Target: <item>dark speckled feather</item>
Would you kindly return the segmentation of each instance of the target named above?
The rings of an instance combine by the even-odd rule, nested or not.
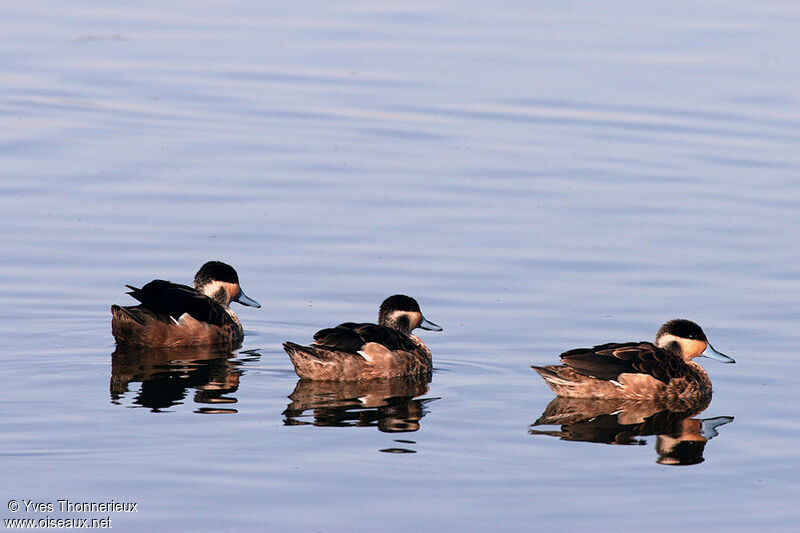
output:
[[[315,344],[355,354],[366,344],[372,342],[378,343],[391,350],[414,351],[417,347],[406,334],[392,328],[371,323],[357,323],[347,322],[333,328],[329,328],[318,331],[314,336]]]
[[[364,344],[363,338],[353,329],[349,327],[349,324],[344,324],[331,328],[322,329],[314,334],[314,343],[323,347],[327,347],[334,348],[347,353],[356,354]]]
[[[690,372],[688,365],[672,353],[649,342],[610,343],[589,348],[575,349],[561,354],[561,360],[580,374],[606,380],[616,380],[622,373],[640,373],[649,375],[666,384],[672,379],[688,376]]]

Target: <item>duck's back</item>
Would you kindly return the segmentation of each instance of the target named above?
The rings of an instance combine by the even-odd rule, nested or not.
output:
[[[666,384],[672,379],[686,377],[691,373],[690,367],[677,355],[656,346],[649,342],[629,342],[627,343],[609,343],[589,348],[581,348],[568,351],[560,355],[562,362],[580,374],[602,380],[617,380],[621,374],[643,374],[648,375]]]
[[[184,314],[188,314],[198,321],[218,326],[225,326],[231,322],[231,317],[222,304],[191,287],[162,280],[153,280],[145,285],[140,289],[127,285],[131,290],[128,294],[141,303],[139,307],[167,320],[171,317],[178,319]]]
[[[359,323],[347,322],[332,328],[328,328],[318,331],[314,336],[314,344],[338,351],[356,354],[368,343],[377,343],[392,351],[414,351],[419,347],[409,336],[392,328],[372,323]]]

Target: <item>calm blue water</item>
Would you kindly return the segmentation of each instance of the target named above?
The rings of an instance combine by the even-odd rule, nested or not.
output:
[[[99,2],[9,4],[0,18],[0,246],[0,373],[3,377],[0,445],[3,485],[0,518],[105,518],[118,531],[213,529],[273,531],[593,531],[701,529],[795,531],[799,519],[800,425],[795,401],[800,290],[800,70],[799,7],[794,3],[674,3],[422,4],[355,2],[330,4],[145,2],[132,6]],[[714,383],[714,399],[703,411],[638,432],[598,413],[606,432],[580,424],[584,439],[568,440],[560,425],[535,425],[554,396],[528,365],[551,363],[566,349],[613,341],[650,340],[661,323],[677,316],[700,322],[715,347],[737,359],[736,366],[703,362]],[[247,335],[235,354],[200,349],[180,355],[115,353],[108,307],[131,302],[124,289],[158,277],[186,283],[209,258],[235,265],[247,294],[263,303],[262,309],[236,307]],[[309,340],[315,330],[344,321],[374,321],[380,300],[399,291],[417,297],[425,315],[445,331],[420,333],[433,352],[436,369],[431,382],[309,388],[300,386],[280,342]],[[137,502],[137,513],[59,513],[57,500]],[[661,452],[679,435],[697,440],[691,466],[665,466]],[[9,500],[54,503],[55,511],[9,511]]]

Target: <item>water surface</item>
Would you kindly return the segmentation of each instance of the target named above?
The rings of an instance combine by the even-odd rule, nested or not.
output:
[[[800,104],[797,99],[800,9],[793,3],[660,4],[546,5],[417,4],[355,1],[335,4],[141,3],[135,7],[92,2],[77,6],[52,2],[8,6],[2,21],[0,232],[0,333],[4,382],[1,442],[5,500],[138,501],[137,514],[111,514],[115,530],[420,531],[506,530],[613,531],[644,526],[657,532],[686,527],[731,531],[796,529],[800,427],[795,406],[800,205]],[[737,359],[737,365],[704,364],[714,383],[714,399],[702,411],[634,428],[604,412],[603,438],[568,439],[561,425],[537,425],[554,396],[528,365],[551,363],[562,350],[605,342],[650,339],[663,321],[677,316],[698,321],[715,347]],[[115,350],[108,306],[132,303],[124,289],[158,277],[184,283],[210,258],[235,265],[247,294],[263,303],[262,310],[236,307],[247,334],[240,349],[138,357]],[[443,333],[423,332],[437,366],[430,382],[308,388],[298,382],[280,342],[309,340],[315,330],[347,320],[374,321],[380,300],[393,293],[412,294]],[[660,445],[677,435],[703,436],[700,460],[682,467],[661,460]],[[1,518],[43,518],[42,513],[4,511]]]

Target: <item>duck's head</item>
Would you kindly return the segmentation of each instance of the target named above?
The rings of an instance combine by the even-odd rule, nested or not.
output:
[[[407,334],[417,328],[434,331],[442,331],[441,327],[425,319],[422,314],[419,305],[415,299],[404,295],[394,295],[384,300],[380,307],[378,319],[378,324],[398,330]]]
[[[246,296],[239,284],[238,275],[234,268],[227,264],[219,261],[209,261],[202,266],[195,276],[194,281],[194,288],[211,298],[226,306],[235,301],[243,305],[259,308],[262,307],[258,302]]]
[[[688,361],[696,357],[706,357],[724,363],[735,363],[734,359],[715,350],[710,344],[700,326],[690,320],[682,319],[674,319],[665,323],[656,334],[655,343],[659,347],[681,355],[684,360]]]

